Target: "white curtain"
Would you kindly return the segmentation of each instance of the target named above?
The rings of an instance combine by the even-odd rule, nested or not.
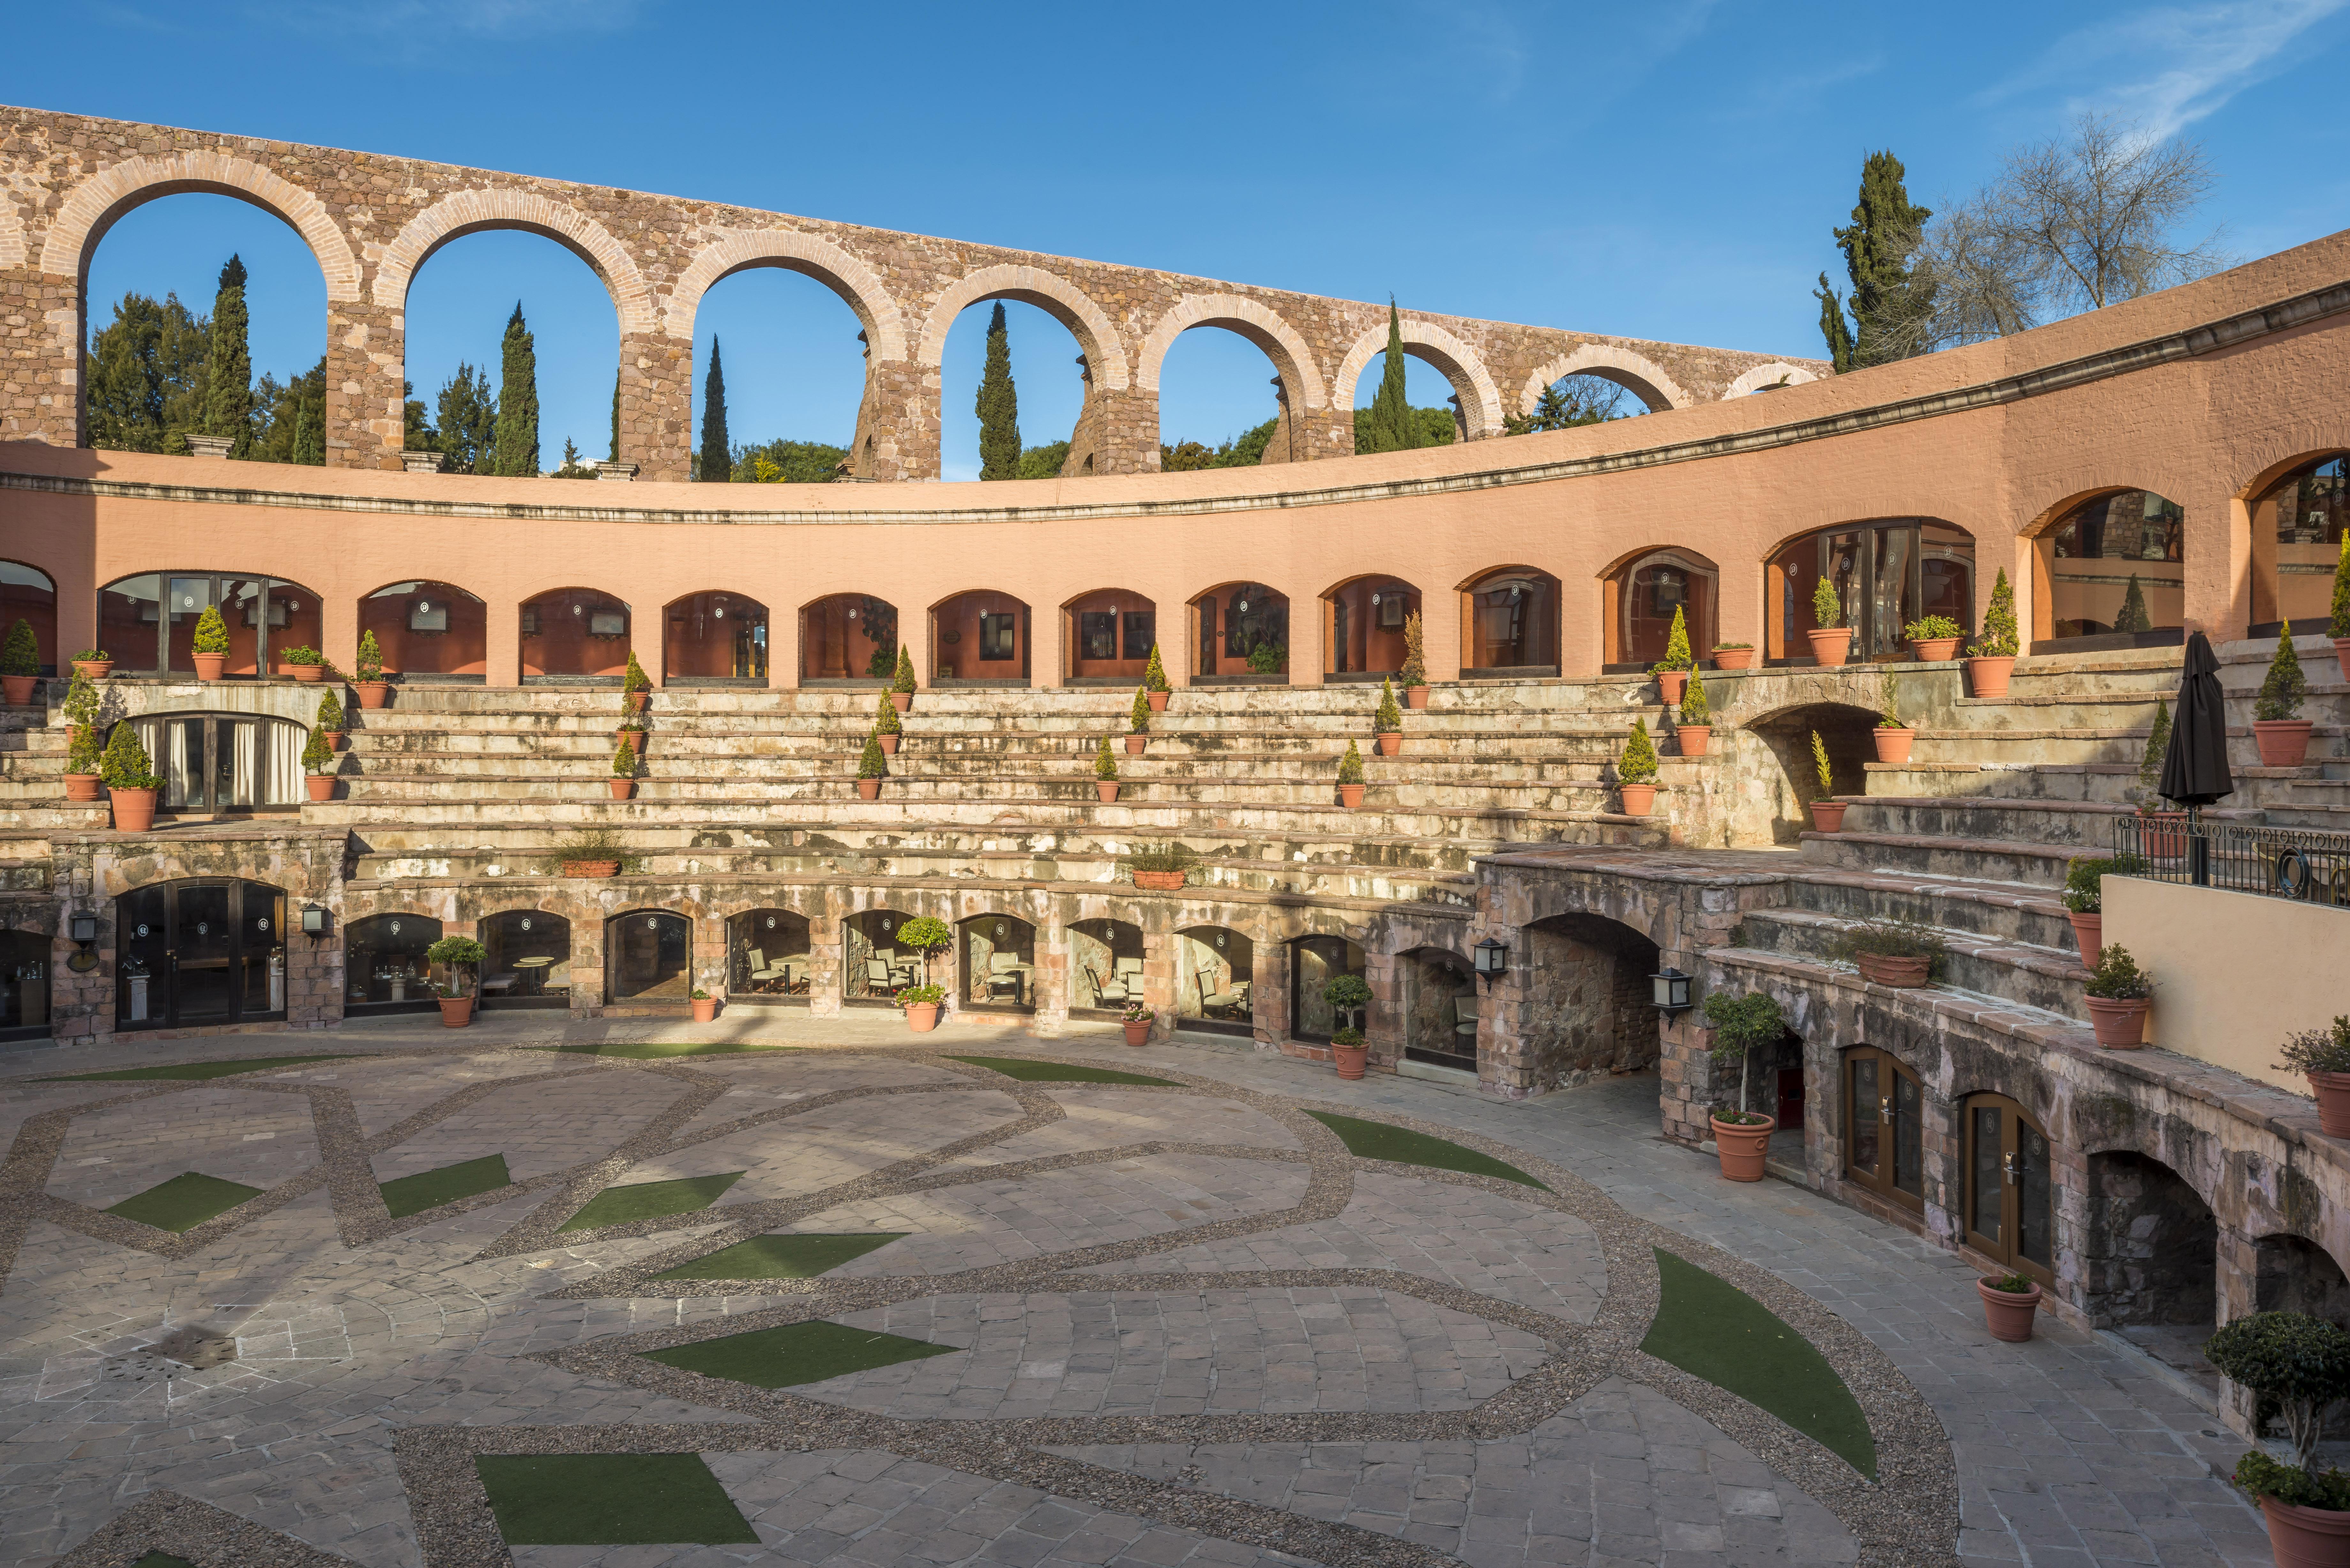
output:
[[[164,782],[163,808],[168,809],[184,808],[192,795],[200,794],[189,742],[192,732],[201,750],[201,730],[187,722],[158,718],[135,721],[137,733],[154,767]]]
[[[256,725],[252,722],[238,722],[227,726],[233,749],[231,787],[231,798],[227,805],[248,810],[255,805],[255,787],[258,781]]]
[[[306,798],[300,759],[301,748],[307,743],[307,732],[298,725],[282,722],[266,722],[267,755],[264,794],[261,804],[280,805],[297,803]]]

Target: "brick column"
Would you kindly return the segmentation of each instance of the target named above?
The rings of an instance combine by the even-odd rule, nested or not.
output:
[[[851,454],[852,474],[878,481],[937,478],[941,472],[936,387],[927,383],[936,378],[912,360],[868,361],[867,387]]]
[[[78,280],[71,277],[43,273],[27,266],[0,268],[0,441],[38,441],[63,447],[78,445],[80,438],[79,343],[82,329]]]
[[[328,466],[400,472],[404,441],[404,318],[400,313],[357,301],[329,302],[325,378],[324,436]]]
[[[1127,473],[1158,472],[1160,465],[1159,400],[1156,391],[1131,388],[1090,391],[1079,428],[1086,431],[1087,419],[1093,422],[1090,433],[1095,474]],[[1076,458],[1084,442],[1073,442],[1072,458]],[[1081,476],[1078,468],[1066,471],[1070,477]]]
[[[691,380],[693,358],[691,340],[658,334],[630,334],[621,339],[619,358],[620,459],[640,463],[639,479],[651,482],[685,482],[691,475]]]
[[[1391,953],[1366,950],[1365,979],[1372,992],[1364,1031],[1372,1067],[1391,1072],[1402,1059],[1406,1040],[1405,1014],[1409,1001],[1405,981],[1405,960]],[[1293,671],[1295,667],[1293,645]]]

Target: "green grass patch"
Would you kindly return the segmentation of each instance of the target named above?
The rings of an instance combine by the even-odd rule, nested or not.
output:
[[[380,1183],[384,1201],[392,1218],[405,1218],[465,1198],[511,1185],[511,1179],[501,1153]]]
[[[186,1559],[155,1550],[133,1563],[131,1568],[196,1568],[195,1564]]]
[[[1334,1114],[1308,1112],[1339,1136],[1350,1152],[1357,1157],[1498,1178],[1547,1191],[1545,1185],[1514,1166],[1451,1141],[1386,1124]]]
[[[185,1172],[109,1208],[106,1211],[168,1231],[182,1233],[261,1194],[263,1189],[193,1172]]]
[[[689,1056],[760,1053],[794,1053],[805,1048],[733,1041],[670,1043],[650,1042],[613,1042],[532,1048],[565,1054],[575,1054],[641,1060]]]
[[[587,1230],[699,1210],[709,1207],[745,1173],[736,1172],[614,1187],[604,1189],[559,1229],[563,1231]]]
[[[754,1237],[656,1274],[654,1279],[705,1279],[735,1280],[816,1277],[904,1236],[904,1232],[872,1233],[782,1233]]]
[[[1167,1086],[1174,1086],[1170,1080],[1109,1069],[1032,1059],[982,1055],[954,1055],[947,1059],[985,1067],[1017,1080],[1026,1082],[1066,1082]]]
[[[814,1321],[749,1332],[640,1355],[645,1358],[714,1378],[722,1378],[769,1389],[816,1383],[841,1376],[908,1361],[953,1353],[959,1348],[824,1321]]]
[[[37,1082],[189,1080],[203,1080],[290,1065],[338,1059],[332,1054],[182,1063],[148,1067],[46,1077]]]
[[[1842,1379],[1813,1344],[1753,1298],[1713,1274],[1659,1248],[1655,1254],[1660,1276],[1660,1303],[1641,1350],[1746,1399],[1844,1458],[1863,1474],[1875,1478],[1876,1456],[1867,1420]]]
[[[507,1545],[754,1544],[759,1539],[699,1454],[688,1453],[519,1456],[476,1456],[475,1467]]]

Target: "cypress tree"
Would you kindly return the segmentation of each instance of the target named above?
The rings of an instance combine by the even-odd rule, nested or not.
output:
[[[297,464],[322,466],[325,461],[319,407],[308,397],[297,397],[296,403],[296,420],[292,441],[291,461]]]
[[[220,274],[208,351],[208,378],[203,427],[206,434],[232,437],[231,457],[249,458],[253,443],[253,402],[248,314],[244,290],[247,275],[239,256],[234,254]]]
[[[518,300],[505,330],[503,345],[502,380],[498,395],[494,452],[487,469],[496,474],[534,477],[539,473],[539,410],[536,382],[535,344]]]
[[[1856,328],[1849,351],[1852,367],[1865,367],[1910,357],[1928,347],[1915,327],[1932,306],[1933,286],[1914,281],[1908,264],[1932,211],[1908,202],[1903,164],[1888,151],[1872,153],[1866,159],[1851,225],[1832,231],[1845,256],[1852,288],[1850,305]],[[1824,301],[1823,328],[1829,331]]]
[[[617,370],[612,398],[610,420],[610,448],[608,460],[617,462],[620,460],[620,379]]]
[[[1004,306],[999,300],[994,306],[987,336],[984,369],[976,400],[983,481],[1019,478],[1022,445],[1017,425],[1016,390],[1009,364],[1008,334]]]
[[[2133,573],[2128,580],[2125,598],[2112,628],[2117,633],[2137,633],[2151,630],[2151,623],[2138,576]]]
[[[711,359],[703,390],[702,429],[698,478],[703,482],[730,482],[732,475],[732,459],[728,436],[723,379],[718,339],[713,336]]]
[[[1381,385],[1372,405],[1369,422],[1372,452],[1414,450],[1424,444],[1418,421],[1408,402],[1405,388],[1405,368],[1398,310],[1391,298],[1389,330]]]
[[[1824,270],[1819,275],[1815,296],[1820,302],[1820,325],[1835,373],[1841,374],[1855,369],[1854,344],[1844,316],[1842,300],[1830,285]]]

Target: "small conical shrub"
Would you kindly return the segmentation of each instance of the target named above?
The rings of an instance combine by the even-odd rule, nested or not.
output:
[[[641,666],[635,652],[631,650],[628,658],[624,678],[624,691],[632,693],[650,691],[651,681]]]
[[[1357,784],[1364,782],[1364,764],[1357,743],[1350,739],[1346,752],[1340,760],[1337,775],[1340,784]]]
[[[1407,617],[1404,627],[1406,655],[1400,675],[1402,685],[1408,689],[1425,685],[1427,681],[1423,639],[1424,635],[1420,613],[1415,610]]]
[[[2138,782],[2142,794],[2150,798],[2155,794],[2163,760],[2167,751],[2172,726],[2166,699],[2158,700],[2158,714],[2150,728],[2138,769]]]
[[[344,710],[332,688],[323,693],[317,711],[316,722],[317,729],[328,732],[341,732],[346,726],[346,717]]]
[[[1118,776],[1118,766],[1108,738],[1106,734],[1100,739],[1095,762],[1095,770],[1097,780],[1105,782],[1116,781]]]
[[[71,679],[67,695],[60,706],[60,711],[69,723],[78,729],[90,728],[96,724],[101,710],[101,704],[95,684],[78,670]]]
[[[100,771],[102,750],[96,727],[91,724],[77,724],[71,729],[66,773],[84,776],[97,774]]]
[[[1150,648],[1145,678],[1145,686],[1149,691],[1163,693],[1171,691],[1161,659],[1159,645],[1154,642]]]
[[[1703,678],[1693,670],[1679,705],[1679,722],[1684,725],[1711,725],[1710,703]]]
[[[888,764],[876,732],[868,732],[860,758],[858,773],[858,778],[884,778],[888,776]]]
[[[1693,670],[1695,663],[1688,634],[1683,607],[1676,606],[1669,637],[1668,648],[1663,659],[1652,669],[1657,671]]]
[[[299,759],[305,770],[313,774],[326,774],[333,767],[335,759],[333,749],[327,741],[325,731],[313,728]]]
[[[355,674],[355,680],[366,683],[380,682],[383,678],[382,659],[380,646],[374,633],[370,630],[364,633],[359,646]]]
[[[2135,573],[2129,577],[2124,601],[2117,613],[2112,629],[2116,633],[2141,633],[2151,629],[2151,623],[2139,576]]]
[[[2281,628],[2276,650],[2259,692],[2255,706],[2255,719],[2266,722],[2289,721],[2299,717],[2307,687],[2298,656],[2293,646],[2293,632],[2289,621]]]
[[[37,676],[39,665],[36,635],[26,618],[19,618],[9,630],[4,645],[0,645],[0,674],[15,677]]]
[[[1825,798],[1833,794],[1832,765],[1826,748],[1818,732],[1814,731],[1811,734],[1811,744],[1814,768],[1820,796]]]
[[[899,652],[892,690],[898,693],[911,694],[917,690],[914,666],[907,649],[901,644]]]
[[[1659,773],[1658,754],[1643,719],[1635,718],[1630,735],[1617,763],[1618,781],[1625,784],[1652,783]]]
[[[902,728],[900,719],[889,693],[885,692],[878,693],[875,726],[878,732],[887,734],[901,733]]]
[[[1879,728],[1899,729],[1903,727],[1899,715],[1899,677],[1888,673],[1885,679],[1884,694],[1880,708]]]
[[[1382,733],[1399,732],[1401,728],[1401,711],[1393,691],[1391,683],[1383,677],[1381,696],[1375,718],[1375,732]]]
[[[1830,578],[1823,576],[1816,579],[1813,598],[1814,623],[1818,629],[1839,628],[1844,623],[1844,612],[1842,600]]]
[[[2340,556],[2334,577],[2331,606],[2330,636],[2337,639],[2350,639],[2350,529],[2345,529],[2342,544]]]
[[[1129,723],[1130,732],[1138,734],[1147,733],[1150,724],[1150,710],[1146,689],[1138,686],[1129,712]]]
[[[200,615],[193,631],[192,646],[193,652],[210,654],[215,653],[225,654],[229,649],[229,634],[224,621],[216,606],[207,606]]]
[[[1982,628],[1974,640],[1973,650],[1977,657],[2016,657],[2020,648],[2020,638],[2014,606],[2014,594],[2004,569],[2000,568],[1982,622]]]
[[[635,775],[638,766],[638,757],[634,747],[625,739],[618,743],[610,763],[613,776],[620,778],[630,778]]]
[[[161,789],[161,782],[153,773],[151,763],[139,738],[133,723],[117,723],[103,753],[99,770],[107,787],[120,789]]]

